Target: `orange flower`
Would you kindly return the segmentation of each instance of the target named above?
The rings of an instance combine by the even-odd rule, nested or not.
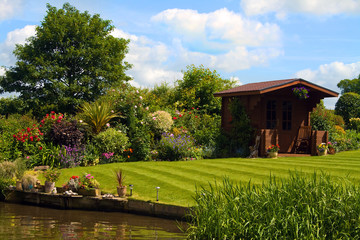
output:
[[[127,157],[130,158],[129,154]]]
[[[130,153],[133,153],[133,150],[131,148],[129,149]]]

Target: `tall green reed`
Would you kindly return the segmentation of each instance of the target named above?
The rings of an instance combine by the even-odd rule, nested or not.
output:
[[[319,174],[315,173],[309,177],[297,172],[291,174],[288,179],[276,179],[270,175],[270,181],[260,186],[255,186],[250,182],[246,185],[236,184],[225,177],[221,184],[216,183],[196,190],[195,198],[196,204],[190,215],[192,220],[187,231],[189,239],[360,239],[360,190],[358,185],[354,185],[345,179],[333,181],[331,177],[324,173]]]

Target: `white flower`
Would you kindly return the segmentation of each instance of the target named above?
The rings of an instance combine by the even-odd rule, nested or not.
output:
[[[143,98],[142,96],[139,97],[141,101]]]
[[[137,108],[137,105],[133,106],[136,108]]]
[[[139,122],[142,124],[143,124],[143,121]]]
[[[137,91],[136,89],[136,93],[139,93],[138,89]]]
[[[144,109],[149,110],[149,107],[148,106]]]
[[[108,123],[105,125],[108,127],[110,127],[110,124]]]
[[[83,123],[83,120],[79,120],[80,123]]]
[[[111,113],[114,113],[114,110],[111,110]]]

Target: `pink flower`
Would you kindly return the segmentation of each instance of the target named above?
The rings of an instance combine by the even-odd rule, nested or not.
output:
[[[156,120],[156,117],[151,118],[154,120]]]
[[[108,123],[105,125],[108,127],[110,127],[110,124]]]
[[[28,159],[31,157],[27,156],[25,157]]]

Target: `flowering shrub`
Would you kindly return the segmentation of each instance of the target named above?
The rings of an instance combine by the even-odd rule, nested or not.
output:
[[[328,149],[328,147],[326,143],[322,143],[318,145],[317,148],[319,152],[323,152]]]
[[[118,131],[113,128],[110,128],[105,131],[101,132],[97,135],[95,136],[93,140],[94,144],[100,153],[112,153],[111,157],[107,157],[102,154],[101,159],[102,163],[108,163],[112,162],[121,161],[121,157],[123,152],[127,147],[129,144],[128,142],[129,140],[125,133]]]
[[[81,179],[81,184],[80,188],[88,190],[91,188],[99,188],[99,184],[100,185],[96,179],[90,174],[84,174],[84,175]]]
[[[44,172],[43,175],[46,181],[51,182],[55,182],[59,179],[61,172],[60,173],[57,169],[53,168],[54,169],[49,169]]]
[[[158,152],[158,157],[160,160],[175,161],[189,159],[196,159],[202,157],[196,149],[194,141],[190,136],[185,134],[176,136],[172,134],[168,133],[164,133],[159,143],[157,148]]]
[[[348,128],[354,130],[358,132],[360,132],[360,118],[350,118],[349,121]]]
[[[67,183],[63,185],[63,189],[66,190],[71,190],[75,192],[79,190],[77,189],[80,189],[81,185],[81,181],[79,177],[80,176],[72,176]]]
[[[295,96],[299,98],[300,99],[305,99],[309,98],[309,90],[302,86],[303,87],[296,87],[292,89],[293,92]]]
[[[43,134],[37,126],[36,124],[33,124],[32,128],[28,127],[25,129],[20,130],[18,133],[13,135],[13,137],[16,142],[17,148],[21,151],[23,156],[28,155],[32,155],[37,153],[42,150],[41,142]]]
[[[64,115],[61,113],[56,113],[53,111],[51,111],[50,114],[46,114],[46,116],[40,121],[41,123],[40,127],[43,133],[45,133],[46,137],[49,134],[52,128],[55,123],[60,123],[64,119]]]
[[[78,147],[74,146],[74,147],[64,145],[63,144],[62,149],[59,154],[60,158],[60,163],[63,168],[70,168],[74,167],[79,166],[82,161],[84,157],[84,153],[85,149],[82,147]]]
[[[280,149],[280,147],[277,143],[276,145],[272,145],[267,148],[267,152],[278,152]]]
[[[160,134],[164,132],[168,132],[171,128],[173,124],[173,120],[171,116],[168,112],[164,111],[156,111],[156,112],[149,114],[150,118],[149,122],[150,126],[155,132]]]

